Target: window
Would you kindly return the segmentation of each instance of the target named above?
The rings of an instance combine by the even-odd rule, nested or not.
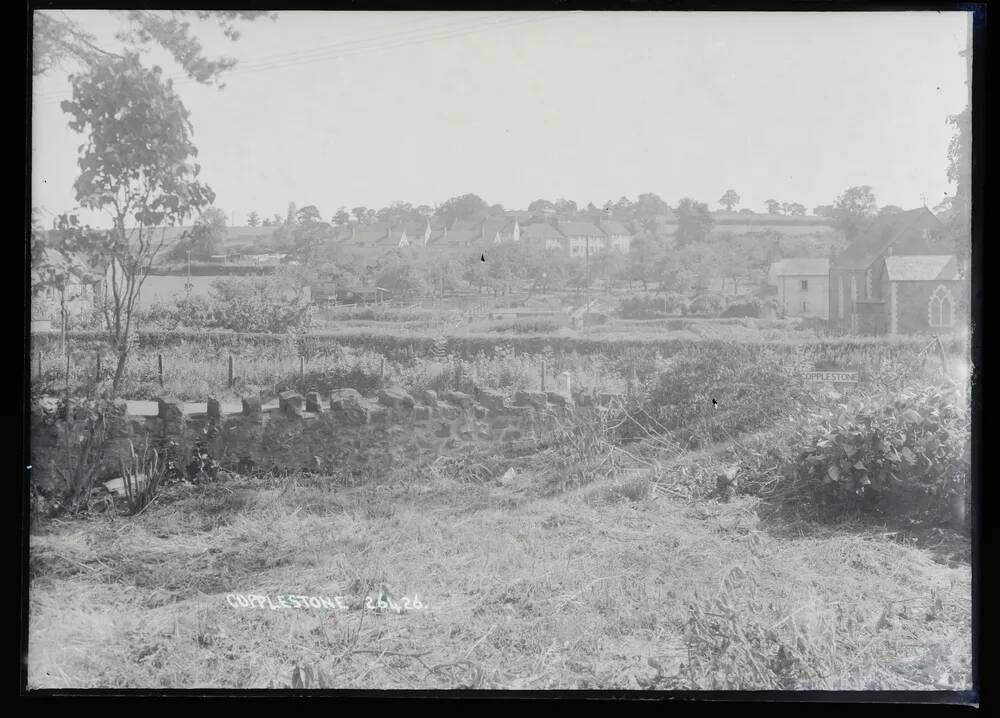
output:
[[[801,280],[800,283],[800,290],[804,291],[808,291],[808,280]]]
[[[950,327],[953,323],[953,300],[950,291],[942,285],[937,287],[930,297],[929,304],[929,325],[932,327]]]

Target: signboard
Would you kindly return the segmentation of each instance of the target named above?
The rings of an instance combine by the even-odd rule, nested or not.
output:
[[[814,371],[805,373],[807,381],[841,383],[858,383],[859,379],[859,373],[847,371]]]

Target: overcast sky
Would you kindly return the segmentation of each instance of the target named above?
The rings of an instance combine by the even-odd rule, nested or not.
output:
[[[945,120],[967,105],[965,13],[760,13],[280,12],[278,20],[248,23],[239,42],[229,42],[215,26],[191,20],[212,55],[229,54],[240,62],[222,91],[183,79],[178,67],[157,51],[148,55],[178,79],[177,88],[191,115],[204,179],[217,193],[216,204],[242,224],[250,211],[285,214],[288,203],[315,204],[328,220],[339,206],[382,207],[395,200],[432,205],[469,191],[508,208],[525,208],[533,199],[573,199],[581,206],[655,191],[671,205],[688,195],[715,207],[724,190],[735,188],[744,206],[762,212],[767,198],[813,206],[831,203],[847,186],[871,184],[880,205],[920,206],[922,193],[931,208],[953,189],[945,178],[946,150],[953,131]],[[83,140],[69,129],[58,102],[70,95],[65,71],[35,81],[32,146],[33,204],[57,213],[75,207],[76,151]],[[105,11],[68,12],[113,47],[117,20]]]

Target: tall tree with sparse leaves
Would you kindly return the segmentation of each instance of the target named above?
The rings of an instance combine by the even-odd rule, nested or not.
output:
[[[85,73],[71,76],[73,99],[62,102],[62,109],[71,116],[69,127],[87,138],[79,148],[80,175],[74,186],[76,198],[82,207],[107,213],[112,222],[108,252],[107,297],[101,307],[109,337],[118,358],[111,393],[119,389],[129,355],[135,308],[143,284],[158,253],[164,246],[167,227],[179,225],[213,203],[215,193],[196,178],[200,172],[188,112],[159,67],[144,68],[137,53],[128,52],[122,57],[109,57],[93,62]]]

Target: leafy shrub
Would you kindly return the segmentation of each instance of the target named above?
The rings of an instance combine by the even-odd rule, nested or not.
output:
[[[692,314],[711,316],[719,315],[724,309],[726,304],[725,299],[721,294],[702,294],[695,297],[691,302],[687,310]]]
[[[649,429],[672,434],[675,439],[697,447],[765,427],[799,409],[806,397],[804,378],[808,363],[803,353],[783,354],[770,349],[724,342],[713,342],[682,351],[666,362],[648,393],[645,410],[650,418]]]
[[[851,412],[829,413],[797,438],[800,451],[779,468],[786,481],[774,490],[806,497],[822,506],[824,512],[838,515],[850,512],[906,517],[912,521],[968,528],[970,415],[968,406],[958,391],[930,387],[901,392],[890,401],[869,399],[861,402]]]
[[[727,318],[741,317],[756,318],[761,316],[762,303],[758,300],[754,299],[749,301],[738,303],[729,304],[723,311],[721,316]]]
[[[161,482],[167,472],[168,466],[167,462],[161,459],[159,451],[151,446],[148,437],[138,453],[133,443],[129,440],[129,452],[124,458],[119,457],[126,501],[130,514],[134,515],[142,511],[155,499]]]

